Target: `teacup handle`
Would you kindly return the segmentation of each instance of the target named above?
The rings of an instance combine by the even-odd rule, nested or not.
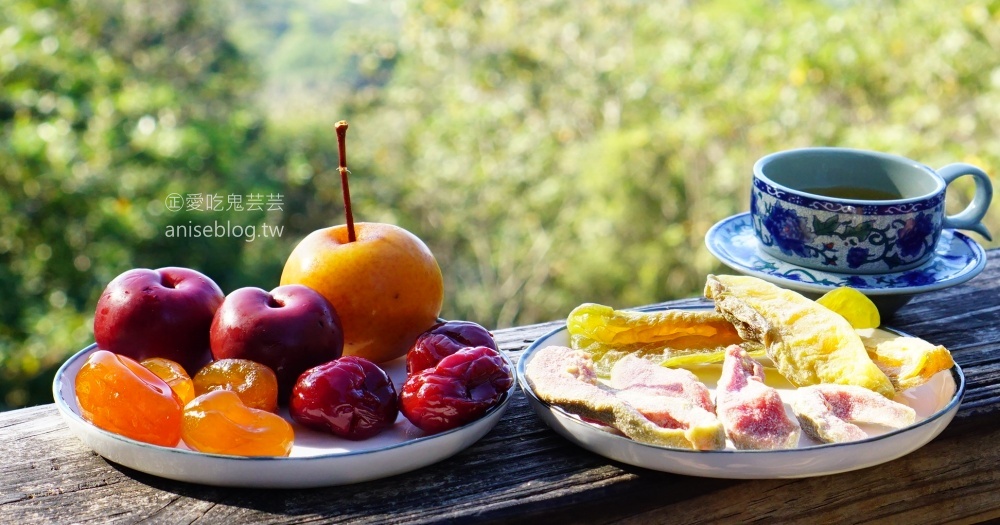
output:
[[[969,164],[961,163],[953,163],[940,168],[937,172],[947,184],[964,175],[970,175],[974,177],[975,187],[975,194],[972,201],[965,210],[957,214],[946,216],[943,221],[943,228],[971,230],[980,234],[988,240],[992,241],[992,237],[987,229],[981,222],[987,211],[992,199],[993,191],[992,184],[988,175],[980,169]]]

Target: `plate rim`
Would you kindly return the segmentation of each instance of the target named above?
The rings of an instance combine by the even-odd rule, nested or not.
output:
[[[58,369],[53,380],[52,391],[57,410],[65,418],[71,418],[75,424],[83,425],[107,438],[120,442],[127,446],[154,449],[157,453],[176,454],[191,458],[210,458],[228,461],[251,462],[279,462],[283,464],[358,457],[390,451],[404,447],[417,446],[437,440],[445,440],[453,434],[472,431],[477,425],[506,410],[510,403],[516,386],[516,368],[509,356],[502,350],[497,350],[514,375],[514,384],[503,395],[500,402],[488,410],[479,418],[464,425],[439,433],[424,435],[378,448],[317,454],[308,456],[248,456],[201,452],[194,450],[158,445],[137,440],[100,428],[85,419],[67,403],[63,396],[63,378],[68,377],[67,370],[76,361],[98,349],[97,343],[91,343],[65,360]],[[429,464],[448,458],[446,456]],[[493,429],[494,424],[484,434]],[[385,476],[380,476],[372,479],[378,479]]]
[[[740,456],[753,455],[799,454],[805,452],[813,452],[876,442],[906,433],[925,425],[933,423],[958,409],[966,393],[966,376],[957,361],[949,370],[952,378],[955,382],[955,392],[947,404],[923,420],[901,429],[896,429],[860,440],[838,443],[827,443],[792,449],[758,450],[696,450],[679,448],[640,442],[622,435],[602,430],[596,425],[582,420],[577,416],[539,398],[528,383],[524,370],[531,353],[538,351],[542,342],[568,329],[568,325],[564,324],[538,337],[521,355],[517,364],[517,381],[524,396],[543,406],[560,413],[563,419],[590,429],[607,433],[610,439],[621,440],[629,446],[637,446],[663,452],[715,456],[736,455]],[[672,310],[705,309],[713,308],[709,305],[684,305],[679,307],[655,306],[636,308],[632,310],[651,312]],[[879,329],[887,330],[905,336],[911,336],[905,331],[881,325]]]
[[[838,287],[838,285],[829,285],[791,279],[783,276],[749,267],[719,251],[714,240],[723,238],[718,233],[725,226],[750,217],[750,212],[742,212],[725,218],[715,223],[705,234],[705,244],[710,253],[727,266],[743,274],[756,276],[774,283],[780,283],[789,287],[815,293],[823,293]],[[973,239],[957,230],[950,230],[954,238],[968,246],[975,259],[975,265],[967,265],[967,269],[949,278],[924,285],[900,287],[866,287],[857,289],[870,296],[883,296],[912,295],[934,291],[962,284],[970,280],[983,271],[987,262],[984,248]],[[779,264],[787,266],[792,270],[798,270],[849,277],[856,274],[841,273],[818,269],[809,268],[797,265],[768,256]],[[925,263],[914,268],[898,272],[889,272],[877,275],[892,276],[915,271],[932,262],[938,256],[935,255]]]

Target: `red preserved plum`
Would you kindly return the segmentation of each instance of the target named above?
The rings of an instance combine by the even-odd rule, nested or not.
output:
[[[491,348],[481,346],[462,349],[442,359],[436,366],[408,376],[400,392],[400,410],[409,421],[422,430],[432,434],[455,428],[480,418],[492,407],[498,404],[513,384],[513,378],[509,367],[499,352]]]
[[[486,347],[499,351],[491,333],[483,327],[473,322],[465,321],[447,321],[436,324],[421,334],[415,341],[407,355],[406,362],[406,369],[408,374],[414,374],[435,366],[444,358],[468,347]]]
[[[329,432],[337,436],[353,440],[362,440],[375,436],[394,423],[398,414],[398,403],[396,390],[387,373],[368,359],[356,356],[346,356],[306,370],[295,383],[290,400],[289,410],[293,419],[308,427]]]

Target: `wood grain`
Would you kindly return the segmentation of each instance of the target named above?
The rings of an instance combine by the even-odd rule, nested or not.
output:
[[[209,487],[162,479],[112,464],[89,450],[67,430],[52,404],[0,413],[0,523],[162,523],[285,523],[344,522],[349,523],[508,522],[514,519],[558,523],[717,523],[755,521],[793,523],[891,522],[896,523],[971,523],[1000,518],[1000,499],[994,495],[1000,479],[1000,362],[1000,271],[989,265],[982,275],[963,285],[917,297],[899,311],[887,324],[948,347],[965,372],[969,389],[955,421],[937,439],[908,456],[881,466],[838,475],[794,480],[723,480],[673,475],[620,464],[575,447],[540,423],[519,391],[498,426],[477,444],[449,459],[415,472],[355,485],[305,490],[252,490]],[[516,360],[529,343],[563,323],[559,321],[495,331],[500,346]],[[668,304],[701,304],[698,298]]]

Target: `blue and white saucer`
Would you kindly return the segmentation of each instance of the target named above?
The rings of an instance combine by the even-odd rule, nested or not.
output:
[[[972,279],[984,269],[986,262],[985,251],[979,244],[964,234],[951,230],[943,231],[930,259],[921,266],[901,272],[865,275],[846,274],[805,268],[779,260],[759,250],[749,213],[741,213],[718,222],[706,233],[706,244],[710,252],[725,264],[735,270],[814,297],[837,287],[848,286],[860,290],[872,299],[884,315],[888,315],[915,295],[954,286]]]

